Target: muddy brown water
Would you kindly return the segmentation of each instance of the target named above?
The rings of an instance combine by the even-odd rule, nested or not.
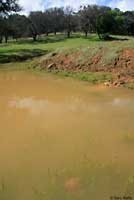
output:
[[[68,78],[65,79],[48,75],[41,76],[24,72],[3,72],[0,73],[0,200],[78,200],[108,200],[112,197],[119,197],[128,196],[134,199],[134,92],[126,89],[112,89],[95,86],[91,86],[85,82],[78,81]]]

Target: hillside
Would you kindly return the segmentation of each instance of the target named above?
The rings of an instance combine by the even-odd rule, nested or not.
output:
[[[62,47],[55,50],[43,57],[39,60],[38,64],[40,68],[48,71],[52,71],[57,73],[62,71],[67,72],[72,72],[66,75],[70,76],[74,73],[87,73],[91,72],[96,73],[96,72],[106,74],[112,74],[112,79],[109,78],[109,83],[104,83],[108,86],[119,86],[127,84],[134,84],[134,39],[129,37],[126,38],[122,37],[118,37],[118,39],[116,38],[111,41],[107,42],[97,41],[91,41],[91,37],[87,42],[86,46],[79,45],[76,47],[66,48]],[[85,78],[86,80],[86,75]],[[107,81],[107,76],[106,79]]]
[[[56,36],[51,35],[48,37],[42,38],[38,41],[34,43],[30,40],[21,40],[16,43],[12,41],[5,45],[1,45],[0,52],[0,63],[13,63],[17,62],[22,63],[30,59],[31,64],[31,68],[42,70],[59,74],[66,76],[71,76],[80,78],[80,79],[95,83],[103,83],[107,86],[117,86],[126,85],[131,88],[133,88],[134,80],[134,38],[130,37],[117,36],[112,38],[111,41],[100,41],[96,35],[91,35],[86,38],[80,35],[75,34],[69,39],[63,35],[59,34]]]

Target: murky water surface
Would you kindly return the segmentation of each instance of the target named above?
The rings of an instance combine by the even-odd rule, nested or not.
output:
[[[0,199],[3,200],[82,200],[109,200],[111,196],[123,197],[125,195],[134,198],[134,92],[129,90],[121,89],[112,89],[89,86],[89,84],[70,79],[61,79],[54,76],[43,76],[27,74],[23,72],[1,72],[0,75]]]

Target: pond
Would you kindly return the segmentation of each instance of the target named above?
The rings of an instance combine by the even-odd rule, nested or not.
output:
[[[126,89],[115,89],[92,86],[85,82],[75,80],[68,78],[61,78],[51,75],[43,75],[31,74],[28,72],[8,72],[4,71],[0,73],[0,199],[5,200],[88,200],[108,200],[117,197],[123,198],[124,196],[134,198],[134,92]]]

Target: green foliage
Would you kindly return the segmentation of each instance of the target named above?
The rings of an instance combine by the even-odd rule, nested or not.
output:
[[[123,14],[125,18],[125,28],[127,32],[126,34],[134,36],[134,11],[130,12],[132,11],[128,11]]]
[[[121,35],[126,34],[125,23],[125,17],[120,15],[118,15],[115,17],[116,25],[114,29],[114,33],[117,34],[123,34]]]
[[[112,75],[109,73],[102,73],[98,72],[94,73],[96,72],[91,73],[87,72],[82,72],[76,73],[76,72],[60,71],[56,71],[56,70],[52,72],[55,74],[57,74],[61,76],[67,77],[71,77],[76,78],[83,81],[88,81],[90,83],[103,83],[107,81],[112,80]]]
[[[109,39],[109,34],[113,32],[111,31],[113,31],[116,24],[115,18],[112,12],[110,11],[107,12],[102,15],[98,17],[97,22],[97,32],[100,39],[104,39],[105,40]]]
[[[130,84],[126,84],[125,87],[129,89],[134,90],[134,84],[132,83]]]
[[[15,11],[20,11],[20,6],[18,4],[18,0],[1,0],[0,3],[0,13],[8,13],[13,11],[17,12]]]
[[[10,37],[16,39],[26,37],[32,37],[34,42],[39,39],[42,35],[46,34],[47,36],[52,33],[56,35],[57,33],[61,32],[65,32],[70,39],[71,33],[80,31],[84,32],[84,33],[87,38],[88,33],[98,33],[100,39],[106,40],[110,40],[110,34],[134,35],[134,12],[132,11],[122,12],[118,9],[112,9],[106,6],[93,5],[89,5],[79,8],[78,12],[74,12],[73,8],[69,7],[63,8],[50,8],[44,11],[45,12],[39,11],[30,12],[29,16],[24,16],[17,14],[11,14],[5,17],[6,19],[1,14],[0,23],[1,28],[0,33],[0,43],[2,42],[4,36],[6,43]],[[4,12],[17,11],[20,9],[17,0],[7,0],[2,2],[0,5],[0,12]],[[5,21],[6,20],[6,24]]]

